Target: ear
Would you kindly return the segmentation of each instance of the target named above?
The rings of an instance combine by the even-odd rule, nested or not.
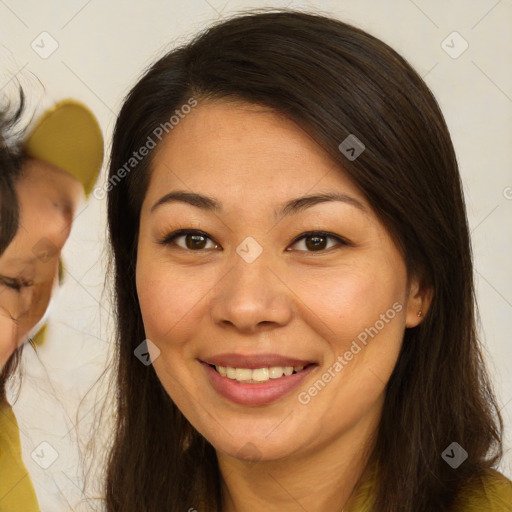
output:
[[[415,327],[421,323],[427,314],[431,304],[433,296],[433,289],[418,278],[416,277],[411,280],[409,288],[409,293],[407,302],[406,321],[406,327],[409,328]]]

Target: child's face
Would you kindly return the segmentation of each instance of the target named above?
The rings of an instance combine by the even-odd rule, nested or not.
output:
[[[386,385],[397,361],[405,328],[417,325],[422,302],[419,286],[413,278],[408,286],[405,262],[389,234],[354,183],[305,132],[291,122],[260,107],[219,103],[201,103],[176,126],[163,142],[154,161],[150,183],[141,211],[136,274],[138,296],[147,337],[161,351],[153,363],[162,385],[193,426],[212,443],[220,457],[275,459],[305,453],[356,429],[366,436],[378,423]],[[212,197],[222,206],[215,210],[203,201],[164,200],[165,195],[178,191]],[[341,201],[300,201],[283,213],[281,205],[301,196],[337,192]],[[202,231],[198,234],[186,235],[168,236],[179,229]],[[307,231],[329,231],[330,237],[320,234],[304,236]],[[288,367],[306,367],[290,376]],[[233,380],[221,373],[232,372]]]
[[[23,165],[22,174],[16,184],[20,213],[19,227],[15,237],[0,258],[0,367],[3,367],[11,355],[43,316],[49,303],[53,288],[57,281],[60,252],[70,232],[74,212],[83,192],[80,182],[68,173],[40,160],[28,160]]]

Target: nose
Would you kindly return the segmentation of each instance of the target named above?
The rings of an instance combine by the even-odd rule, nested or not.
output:
[[[230,327],[241,333],[249,334],[284,326],[289,323],[293,315],[293,304],[290,291],[277,274],[276,270],[263,255],[251,263],[244,261],[238,254],[234,253],[233,258],[233,266],[214,288],[214,294],[210,304],[212,320],[218,325],[225,328]]]

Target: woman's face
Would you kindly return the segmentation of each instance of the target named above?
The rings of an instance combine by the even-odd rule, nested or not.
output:
[[[308,135],[295,124],[270,111],[246,103],[201,102],[164,139],[154,160],[150,182],[141,211],[136,277],[138,295],[147,338],[158,348],[150,344],[155,370],[166,391],[195,428],[211,442],[218,452],[242,459],[248,457],[267,460],[303,454],[324,443],[334,442],[350,431],[376,425],[381,412],[385,387],[397,360],[405,328],[418,325],[423,293],[413,278],[408,286],[404,260],[388,233],[353,182]],[[299,199],[320,194],[336,194],[340,200]],[[190,230],[192,234],[171,235],[179,229]],[[181,199],[168,195],[182,192]]]

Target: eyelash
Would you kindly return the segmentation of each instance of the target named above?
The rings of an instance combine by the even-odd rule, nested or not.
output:
[[[13,290],[19,293],[21,289],[27,287],[32,286],[32,283],[31,283],[19,278],[12,278],[5,276],[0,276],[0,284],[4,285],[8,288]]]
[[[164,245],[177,245],[174,240],[177,238],[188,235],[198,235],[208,239],[218,245],[207,233],[199,230],[180,229],[180,230],[175,231],[168,234],[159,241],[159,244]],[[292,241],[291,245],[295,245],[300,240],[315,236],[332,239],[338,243],[338,248],[341,246],[350,246],[351,244],[349,241],[333,233],[322,231],[309,231],[304,233],[303,233],[297,237]],[[299,250],[299,252],[316,253],[323,253],[337,247],[329,247],[329,248],[316,251]],[[178,246],[176,246],[180,249],[191,252],[202,252],[208,249],[202,249],[194,250]]]

